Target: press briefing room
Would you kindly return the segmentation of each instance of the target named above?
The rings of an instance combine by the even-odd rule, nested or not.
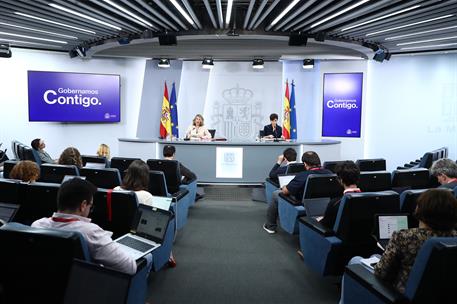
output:
[[[457,303],[457,1],[451,0],[169,0],[0,0],[0,304],[33,303],[97,304],[220,303],[347,303]]]

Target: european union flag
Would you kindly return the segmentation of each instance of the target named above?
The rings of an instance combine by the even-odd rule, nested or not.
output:
[[[295,91],[294,89],[295,85],[293,80],[291,85],[292,85],[290,101],[290,139],[297,139],[297,126],[296,115],[295,96]]]
[[[175,87],[175,83],[173,83],[172,88],[170,99],[171,124],[172,130],[172,136],[179,138],[178,119],[177,104],[177,100]]]

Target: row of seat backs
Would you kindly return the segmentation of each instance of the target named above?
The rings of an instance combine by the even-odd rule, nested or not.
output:
[[[15,159],[20,160],[29,160],[41,164],[41,160],[31,147],[28,146],[16,140],[12,140],[12,149]]]
[[[359,168],[361,172],[370,171],[385,171],[386,169],[386,160],[382,158],[378,158],[376,159],[360,159],[355,162],[356,164]],[[344,163],[350,161],[348,160],[344,160],[340,161],[325,161],[323,164],[323,168],[335,172],[335,170],[336,166]]]
[[[428,169],[417,169],[415,170],[395,170],[391,176],[391,173],[386,171],[376,172],[361,172],[358,183],[358,187],[364,192],[372,192],[383,191],[400,188],[423,189],[430,187],[430,175]],[[333,197],[337,197],[341,195],[343,190],[335,174],[310,174],[305,185],[304,198]]]

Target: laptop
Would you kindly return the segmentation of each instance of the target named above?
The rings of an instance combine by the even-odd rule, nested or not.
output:
[[[103,169],[107,168],[106,167],[105,163],[99,163],[87,162],[85,166],[83,167],[86,168]]]
[[[279,185],[280,183],[280,188],[281,188],[288,185],[291,180],[295,178],[296,175],[278,175]]]
[[[152,203],[152,207],[155,208],[166,211],[169,211],[172,202],[172,198],[171,197],[153,196]]]
[[[171,212],[156,208],[151,208],[151,206],[141,205],[140,203],[135,220],[131,228],[131,232],[122,236],[115,240],[132,258],[136,260],[160,247],[162,242],[163,242],[168,224],[171,217]]]
[[[378,242],[378,246],[384,251],[394,231],[398,231],[402,229],[408,229],[408,214],[375,214],[375,228],[376,238]]]
[[[325,197],[323,198],[317,198],[305,199],[304,202],[304,206],[306,214],[306,216],[313,217],[317,220],[320,221],[323,217],[325,213],[327,207],[330,201],[330,197]]]
[[[16,204],[0,203],[0,221],[4,222],[2,223],[7,223],[12,221],[18,210],[20,206]]]

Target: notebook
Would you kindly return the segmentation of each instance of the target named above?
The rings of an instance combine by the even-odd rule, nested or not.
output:
[[[106,168],[106,164],[104,163],[97,163],[87,162],[85,166],[83,167],[86,168],[102,169]]]
[[[278,175],[279,185],[280,183],[280,188],[281,188],[288,185],[289,183],[296,175]]]
[[[12,221],[20,206],[20,205],[4,203],[0,203],[0,220],[5,223]]]
[[[160,247],[163,241],[168,224],[171,216],[171,212],[156,208],[151,208],[151,206],[139,205],[139,206],[136,218],[131,228],[131,232],[122,236],[115,240],[134,260],[138,259]]]
[[[407,214],[375,214],[375,226],[376,238],[378,241],[378,246],[384,251],[391,237],[393,232],[403,229],[408,229],[408,218]]]
[[[304,201],[304,205],[305,211],[307,216],[313,217],[319,220],[324,216],[326,209],[330,201],[330,197],[325,197],[323,198],[317,198],[305,199]]]
[[[172,198],[171,197],[153,196],[152,202],[152,206],[153,208],[157,208],[165,211],[169,211],[172,202]]]

